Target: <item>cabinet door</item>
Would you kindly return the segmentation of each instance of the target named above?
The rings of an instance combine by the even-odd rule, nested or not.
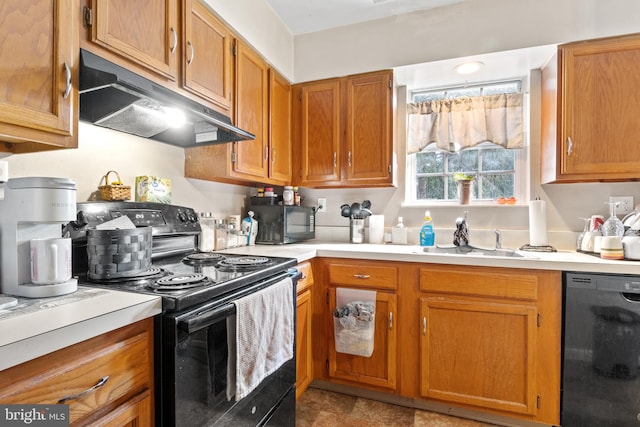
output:
[[[311,300],[311,290],[308,289],[298,294],[297,299],[296,326],[296,399],[306,390],[312,379],[312,364],[311,341],[311,317],[312,313]]]
[[[347,129],[346,178],[349,184],[359,184],[366,185],[392,183],[391,162],[393,146],[392,125],[392,74],[390,71],[368,75],[347,78]]]
[[[91,421],[90,425],[93,427],[107,426],[114,427],[150,427],[153,425],[152,406],[152,400],[150,392],[147,389],[146,391],[132,398],[97,420]]]
[[[552,82],[557,86],[558,120],[556,134],[547,130],[553,131],[553,124],[545,123],[547,116],[543,115],[543,138],[556,137],[556,153],[543,153],[543,182],[629,181],[640,178],[640,146],[635,142],[640,131],[640,98],[636,93],[636,88],[640,87],[640,73],[637,66],[640,61],[640,35],[635,35],[593,40],[568,44],[560,47],[557,80]],[[548,83],[543,70],[543,106],[546,98],[557,94],[545,87]],[[554,160],[558,163],[555,168],[556,176],[549,177],[546,169],[552,169]],[[550,71],[554,72],[554,66],[549,66]],[[544,167],[550,160],[551,167]],[[543,147],[550,141],[543,141]]]
[[[396,386],[396,376],[397,328],[395,323],[397,311],[397,298],[395,294],[380,292],[376,292],[376,301],[374,347],[371,357],[366,357],[343,353],[338,353],[335,348],[334,333],[330,333],[329,354],[329,376],[364,384],[395,390]],[[330,293],[330,307],[336,308],[336,288],[331,288]],[[332,332],[334,328],[333,321],[333,314],[329,312],[329,326]]]
[[[274,181],[279,181],[285,184],[291,182],[292,176],[292,155],[291,132],[291,86],[289,82],[274,70],[270,68],[269,73],[270,84],[269,99],[269,134],[270,152],[269,177]]]
[[[232,97],[232,69],[231,34],[227,27],[219,21],[207,7],[198,0],[184,0],[184,29],[182,62],[183,76],[183,86],[188,90],[213,102],[229,112],[231,107]]]
[[[341,176],[339,164],[341,160],[340,149],[340,81],[336,79],[315,84],[302,86],[300,90],[300,158],[300,186],[316,187],[321,186],[328,182],[338,182]]]
[[[177,67],[176,50],[178,46],[177,17],[177,0],[92,0],[92,8],[95,13],[92,36],[92,41],[103,46],[116,53],[147,68],[152,71],[171,80],[175,80],[177,75]]]
[[[257,53],[237,39],[236,44],[236,126],[255,135],[255,140],[249,141],[241,141],[233,143],[234,147],[234,161],[233,168],[234,176],[249,179],[265,179],[268,174],[268,139],[267,135],[268,111],[268,93],[269,85],[267,64]]]
[[[439,298],[420,298],[420,322],[421,330],[420,353],[420,369],[421,395],[425,397],[524,414],[534,414],[536,410],[536,362],[535,358],[536,334],[536,311],[534,306],[523,304],[502,304],[443,297]]]
[[[0,92],[0,140],[10,144],[0,144],[0,151],[25,152],[64,147],[76,147],[78,114],[77,103],[77,88],[73,83],[74,70],[78,51],[78,31],[77,16],[69,11],[74,11],[72,0],[43,1],[3,0],[0,5],[0,78],[3,88]]]

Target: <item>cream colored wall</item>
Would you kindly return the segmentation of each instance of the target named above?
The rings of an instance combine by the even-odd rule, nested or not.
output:
[[[103,175],[110,170],[116,170],[125,184],[131,186],[132,198],[134,195],[135,177],[139,175],[149,175],[172,179],[172,203],[192,207],[198,211],[211,211],[222,217],[230,213],[242,214],[248,189],[245,187],[184,178],[184,149],[95,126],[81,122],[79,130],[79,149],[23,154],[14,154],[2,159],[9,162],[10,177],[37,176],[69,177],[77,182],[77,201],[84,201],[94,197]],[[116,177],[111,173],[110,178]]]
[[[294,57],[295,81],[300,82],[355,73],[486,53],[579,40],[609,35],[636,32],[640,31],[640,2],[633,0],[598,1],[593,0],[467,0],[450,6],[329,30],[296,36],[295,40]]]

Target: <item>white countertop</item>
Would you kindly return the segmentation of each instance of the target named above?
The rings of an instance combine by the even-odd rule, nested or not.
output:
[[[0,370],[7,368],[132,323],[161,313],[161,301],[159,297],[110,290],[100,289],[95,296],[58,305],[54,304],[49,308],[13,315],[4,319],[0,315]],[[626,274],[640,274],[640,261],[618,261],[604,260],[592,255],[570,251],[562,251],[551,253],[518,251],[524,257],[499,257],[470,254],[464,255],[426,253],[421,246],[415,246],[310,242],[301,244],[279,245],[260,245],[227,249],[220,252],[294,258],[301,262],[317,257],[347,258],[406,262],[533,269]],[[95,288],[78,288],[87,290]]]
[[[0,370],[16,365],[113,330],[161,313],[162,306],[160,297],[78,286],[83,299],[76,298],[73,293],[66,296],[47,299],[39,299],[40,309],[32,310],[28,308],[0,317]]]
[[[316,257],[328,257],[427,263],[533,269],[590,272],[622,274],[640,274],[640,261],[621,260],[619,261],[605,260],[593,255],[573,251],[543,252],[516,251],[524,257],[509,257],[487,256],[473,254],[463,255],[426,253],[421,246],[381,244],[361,244],[312,242],[300,244],[278,245],[259,245],[228,249],[222,252],[257,255],[289,257],[295,258],[300,262]]]

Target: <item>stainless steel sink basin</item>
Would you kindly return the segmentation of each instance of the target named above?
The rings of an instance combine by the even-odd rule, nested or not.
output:
[[[424,251],[428,253],[443,254],[467,255],[482,256],[511,257],[524,257],[524,256],[511,249],[504,249],[482,248],[469,245],[465,246],[446,246],[424,247]]]

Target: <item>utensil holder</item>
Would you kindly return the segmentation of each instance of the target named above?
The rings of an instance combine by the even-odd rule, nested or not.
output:
[[[364,243],[364,219],[350,218],[350,243]]]

